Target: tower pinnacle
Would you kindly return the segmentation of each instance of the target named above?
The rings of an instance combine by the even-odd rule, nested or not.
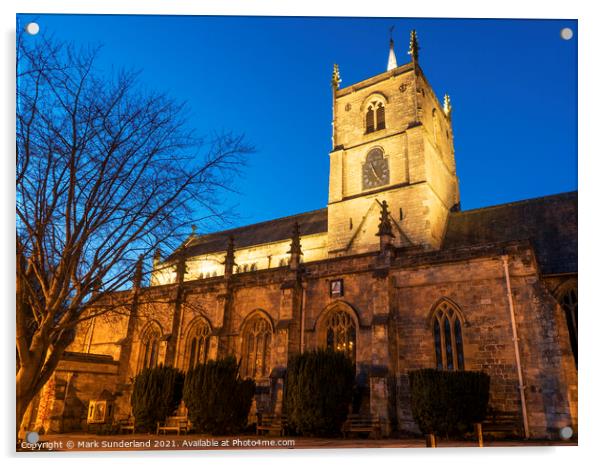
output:
[[[225,279],[229,279],[233,274],[234,266],[236,265],[235,261],[234,240],[233,236],[229,236],[228,241],[225,258],[224,262],[222,263],[224,266],[224,275]]]
[[[394,237],[392,225],[390,218],[390,214],[388,208],[388,204],[386,200],[379,204],[381,208],[380,217],[380,222],[378,227],[378,231],[375,236],[385,236]]]
[[[411,33],[410,38],[410,42],[408,54],[412,57],[412,61],[414,62],[418,62],[419,50],[420,49],[417,38],[416,30],[412,30]]]
[[[451,101],[449,94],[446,93],[444,97],[444,110],[445,114],[448,118],[451,117],[452,110],[452,106]]]
[[[300,235],[300,226],[298,222],[293,225],[293,230],[291,240],[290,250],[288,252],[290,256],[289,266],[291,270],[295,270],[299,267],[300,261],[300,257],[303,253],[301,248]]]
[[[394,42],[392,37],[393,25],[390,29],[390,42],[389,55],[388,60],[387,71],[389,71],[397,67],[397,62],[394,50]]]
[[[340,75],[339,68],[338,64],[334,64],[331,82],[333,89],[338,89],[341,81]]]

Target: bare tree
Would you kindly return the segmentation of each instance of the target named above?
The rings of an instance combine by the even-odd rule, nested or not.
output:
[[[133,277],[136,261],[151,257],[157,247],[173,248],[189,230],[190,224],[223,219],[226,212],[218,201],[222,190],[228,189],[246,154],[252,151],[242,137],[222,133],[206,141],[196,138],[188,126],[184,107],[164,94],[147,91],[138,83],[138,73],[126,72],[106,76],[97,66],[98,50],[82,50],[47,39],[17,37],[17,142],[16,155],[17,277],[16,336],[17,358],[16,390],[17,402],[17,432],[30,402],[52,375],[65,349],[73,341],[75,326],[88,316],[85,311],[93,308],[96,315],[110,308],[101,305],[111,293],[124,288]]]

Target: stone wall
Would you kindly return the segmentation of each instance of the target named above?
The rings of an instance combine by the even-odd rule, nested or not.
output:
[[[85,355],[63,362],[47,387],[52,406],[37,411],[53,413],[42,422],[51,430],[84,428],[82,421],[88,401],[103,396],[115,396],[118,419],[128,415],[131,380],[140,369],[140,338],[150,324],[156,326],[161,334],[160,362],[185,368],[189,332],[200,318],[211,327],[210,358],[231,354],[239,358],[243,355],[241,332],[248,318],[259,313],[269,321],[272,333],[269,366],[274,378],[257,381],[264,389],[258,399],[262,409],[275,409],[282,390],[281,370],[285,368],[289,357],[297,352],[327,345],[323,320],[332,310],[343,310],[351,315],[356,327],[355,357],[358,381],[366,394],[359,410],[381,417],[386,430],[417,431],[411,416],[407,376],[409,370],[435,366],[432,314],[437,304],[445,300],[455,307],[461,315],[465,369],[486,371],[492,377],[490,403],[495,410],[512,413],[521,426],[521,406],[508,297],[502,257],[507,254],[525,388],[529,426],[533,437],[553,437],[563,425],[576,425],[576,371],[571,357],[565,320],[549,288],[561,286],[557,280],[541,281],[532,249],[528,242],[429,252],[420,248],[399,249],[391,261],[375,252],[308,263],[298,272],[283,268],[236,274],[228,283],[221,277],[143,289],[135,316],[128,324],[123,320],[97,319],[91,342],[104,342],[98,348],[122,348],[118,351],[105,350],[106,356]],[[343,296],[331,296],[330,289],[331,280],[343,280]],[[70,394],[61,400],[60,387],[66,384],[69,377]],[[87,339],[78,337],[73,345],[78,349],[85,347]]]
[[[502,249],[499,256],[486,256],[464,261],[446,262],[425,267],[414,267],[394,272],[396,290],[395,331],[397,353],[398,407],[397,413],[400,430],[416,431],[409,408],[409,390],[407,375],[408,370],[435,366],[435,359],[432,314],[440,300],[444,299],[455,305],[462,315],[462,334],[466,370],[485,370],[491,377],[490,405],[496,410],[515,414],[518,423],[522,424],[520,396],[516,358],[514,350],[508,293],[501,254],[507,251]],[[569,402],[571,383],[577,384],[575,367],[570,368],[570,355],[563,349],[568,339],[557,330],[565,326],[557,311],[556,302],[545,292],[530,247],[514,249],[509,258],[509,272],[516,320],[529,426],[532,436],[539,438],[556,436],[559,428],[566,425],[576,425],[577,421]]]
[[[107,357],[71,353],[66,355],[42,390],[38,399],[38,405],[35,410],[35,419],[27,420],[28,428],[38,431],[42,429],[47,433],[82,431],[88,430],[87,415],[90,400],[106,399],[114,401],[122,394],[118,391],[118,363]]]

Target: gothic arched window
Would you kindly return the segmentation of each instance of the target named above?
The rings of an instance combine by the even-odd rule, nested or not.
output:
[[[139,358],[139,370],[146,368],[152,368],[157,366],[159,357],[160,331],[156,325],[149,325],[142,334]]]
[[[188,371],[192,369],[197,365],[206,363],[208,356],[210,340],[210,327],[205,321],[201,321],[193,327],[189,334],[186,353]]]
[[[569,334],[570,343],[576,365],[577,365],[578,355],[578,311],[577,290],[576,286],[570,286],[560,297],[560,302],[561,306],[564,311]]]
[[[325,325],[326,347],[335,351],[340,351],[345,353],[351,360],[355,362],[356,344],[356,328],[355,323],[351,315],[347,312],[343,310],[334,310],[326,317]]]
[[[379,103],[376,108],[376,130],[380,130],[385,128],[385,109],[383,104]]]
[[[383,102],[377,101],[372,101],[368,106],[366,112],[366,133],[370,133],[375,131],[380,130],[385,128],[385,107]]]
[[[374,119],[374,110],[372,106],[373,105],[370,105],[366,113],[366,133],[370,133],[374,131],[375,130]]]
[[[272,331],[270,323],[262,316],[256,315],[245,325],[242,338],[242,353],[241,376],[251,378],[259,378],[269,376],[270,370],[270,352]]]
[[[432,322],[435,352],[435,357],[437,369],[454,370],[464,370],[464,360],[462,330],[462,325],[459,313],[449,302],[443,301],[437,307],[434,312]]]

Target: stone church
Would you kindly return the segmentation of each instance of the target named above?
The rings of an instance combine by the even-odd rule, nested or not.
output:
[[[207,360],[233,354],[240,360],[242,376],[256,379],[257,389],[250,419],[258,412],[280,412],[284,377],[289,357],[305,350],[326,347],[347,353],[355,363],[358,384],[363,394],[358,410],[379,417],[386,436],[418,431],[409,406],[408,370],[431,367],[446,370],[483,370],[491,376],[489,428],[531,438],[554,438],[565,425],[577,430],[577,192],[573,192],[465,211],[461,210],[455,160],[451,101],[447,94],[441,104],[421,69],[416,34],[412,31],[408,62],[398,66],[391,40],[387,71],[343,88],[337,64],[332,75],[332,134],[328,205],[323,209],[206,235],[192,234],[178,249],[166,257],[156,254],[149,285],[143,287],[139,269],[132,288],[109,297],[125,310],[85,322],[54,375],[29,409],[27,426],[58,432],[90,429],[93,424],[127,417],[133,377],[143,368],[164,363],[185,370]]]

